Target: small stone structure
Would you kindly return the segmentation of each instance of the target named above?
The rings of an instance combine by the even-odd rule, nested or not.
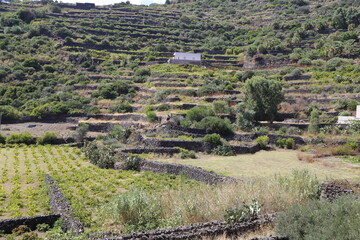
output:
[[[353,194],[355,192],[349,187],[344,184],[343,184],[336,182],[324,182],[321,186],[321,190],[320,199],[326,199],[330,201],[331,202],[337,198],[343,195]]]
[[[356,111],[356,115],[355,117],[353,116],[338,116],[338,122],[336,123],[341,124],[350,124],[354,121],[360,121],[360,105],[357,105]]]
[[[175,52],[174,55],[174,57],[169,59],[168,62],[168,63],[173,64],[193,64],[200,65],[201,63],[201,54],[195,53],[187,53]]]

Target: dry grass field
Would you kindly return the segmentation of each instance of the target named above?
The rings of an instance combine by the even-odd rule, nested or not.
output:
[[[160,161],[197,166],[223,175],[235,177],[243,179],[250,179],[260,177],[268,177],[275,174],[288,175],[294,170],[306,169],[315,174],[320,180],[331,179],[337,179],[360,180],[360,169],[357,167],[351,167],[338,161],[316,161],[312,163],[298,160],[299,151],[287,150],[277,150],[275,151],[263,151],[253,154],[246,154],[226,157],[210,155],[199,154],[197,159],[164,158],[153,158]]]

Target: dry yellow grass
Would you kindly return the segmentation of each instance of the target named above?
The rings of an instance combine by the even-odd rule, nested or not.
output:
[[[155,160],[174,163],[197,166],[224,175],[245,179],[250,179],[258,177],[264,177],[271,176],[275,174],[289,175],[294,170],[306,169],[316,174],[321,180],[330,179],[337,179],[360,180],[360,173],[358,169],[348,167],[338,164],[334,168],[334,164],[328,165],[317,161],[313,163],[309,163],[305,161],[299,161],[297,155],[300,151],[288,150],[277,150],[275,151],[261,151],[254,154],[245,154],[234,156],[225,157],[221,156],[198,154],[198,159],[193,159],[167,158],[163,159],[159,158],[155,158]]]

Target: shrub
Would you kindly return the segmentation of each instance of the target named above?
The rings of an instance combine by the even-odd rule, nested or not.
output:
[[[55,144],[57,141],[57,137],[55,133],[50,132],[46,132],[43,136],[38,138],[37,140],[37,144],[43,145],[46,144]]]
[[[4,105],[6,106],[0,106],[0,114],[2,114],[2,120],[5,121],[12,121],[20,119],[22,113],[13,107],[9,105]]]
[[[50,226],[48,224],[44,223],[42,224],[38,224],[36,227],[36,229],[40,232],[45,232],[49,230],[50,228]]]
[[[22,235],[23,234],[27,232],[30,232],[31,230],[28,226],[24,225],[21,225],[17,227],[12,230],[12,234],[16,236]]]
[[[121,104],[111,107],[110,110],[111,113],[123,113],[132,112],[133,110],[132,106],[130,104],[126,104],[124,103],[122,104]]]
[[[261,137],[256,138],[256,141],[259,145],[261,149],[266,149],[267,145],[269,142],[269,137],[265,135],[263,136],[259,136]]]
[[[92,164],[96,165],[101,168],[105,168],[108,169],[113,168],[116,161],[115,156],[114,158],[115,153],[113,147],[109,146],[103,146],[101,147],[97,146],[96,142],[87,142],[82,149],[85,154],[85,156],[89,159]]]
[[[35,142],[33,137],[32,137],[30,133],[26,132],[24,133],[16,134],[12,134],[6,138],[6,144],[18,144],[23,143],[29,145],[34,143]]]
[[[229,119],[222,119],[218,117],[211,116],[207,116],[209,117],[205,117],[199,124],[196,125],[207,130],[223,135],[228,135],[233,133],[232,127],[230,122]]]
[[[197,157],[195,152],[191,150],[190,151],[185,149],[180,149],[180,158],[182,159],[186,159],[190,158],[192,159],[196,159]]]
[[[224,217],[225,221],[229,224],[233,224],[233,223],[245,221],[255,219],[257,218],[262,206],[263,205],[259,204],[257,200],[253,199],[251,204],[248,205],[244,203],[242,206],[231,209],[227,209]]]
[[[281,148],[284,148],[286,145],[286,138],[278,138],[276,142],[276,145]]]
[[[0,132],[0,144],[5,144],[6,142],[6,137],[4,137]]]
[[[208,134],[203,137],[202,141],[210,143],[214,145],[220,145],[222,144],[221,137],[219,134],[213,133],[215,134]]]
[[[146,117],[149,122],[156,122],[158,120],[157,117],[156,113],[153,111],[147,111],[146,113]]]
[[[222,100],[218,100],[213,102],[213,109],[216,114],[228,114],[230,113],[230,109],[227,102],[226,102]]]
[[[149,68],[139,68],[134,72],[134,76],[150,76],[151,73]]]
[[[124,161],[125,163],[125,168],[126,170],[130,170],[139,171],[140,169],[141,162],[141,158],[137,156],[127,156]]]
[[[186,120],[190,121],[191,122],[198,122],[205,118],[206,117],[215,115],[212,109],[204,106],[197,106],[187,111],[186,116]]]
[[[232,156],[236,155],[231,146],[227,144],[222,144],[224,145],[220,145],[212,149],[212,154],[223,156]]]
[[[332,239],[336,240],[349,239],[360,239],[360,215],[358,214],[360,211],[360,200],[350,196],[343,196],[335,200],[331,203],[327,201],[323,201],[313,200],[303,205],[293,205],[278,216],[275,221],[276,223],[276,233],[287,237],[290,239]]]
[[[340,145],[332,148],[330,150],[332,155],[349,155],[354,153],[355,152],[355,148],[354,150],[351,145],[345,144],[344,145]]]
[[[79,143],[83,141],[85,137],[86,136],[89,129],[89,126],[87,124],[81,123],[80,123],[78,127],[74,133],[73,136],[75,140],[75,141]]]
[[[289,149],[295,149],[295,140],[292,138],[287,138],[285,144],[286,144],[286,148]]]
[[[170,108],[169,104],[162,104],[158,106],[157,110],[160,111],[166,111],[170,109]]]

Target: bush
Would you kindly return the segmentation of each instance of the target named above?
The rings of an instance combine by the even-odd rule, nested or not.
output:
[[[350,196],[342,196],[332,202],[313,200],[303,205],[296,205],[292,206],[278,216],[275,221],[276,225],[276,233],[280,235],[288,237],[290,239],[331,239],[335,240],[352,239],[360,239],[360,213],[360,200]]]
[[[30,133],[26,132],[24,133],[16,134],[12,134],[6,138],[6,144],[18,144],[23,143],[29,145],[35,143],[34,138],[32,137]]]
[[[113,113],[125,113],[132,112],[133,110],[132,106],[129,104],[121,104],[114,106],[110,108],[110,112]]]
[[[46,144],[55,144],[57,141],[57,137],[55,133],[50,132],[46,132],[43,136],[38,138],[37,140],[37,144],[43,145]]]
[[[199,123],[196,125],[209,131],[210,131],[223,135],[228,135],[233,133],[232,127],[230,121],[226,118],[227,119],[222,119],[218,117],[211,116],[207,116],[209,117],[206,117]]]
[[[269,142],[269,137],[265,135],[266,136],[261,136],[257,138],[256,137],[256,141],[259,145],[261,149],[266,149],[267,145]]]
[[[37,231],[41,232],[45,232],[49,230],[50,228],[51,227],[47,224],[46,223],[42,224],[38,224],[36,227]]]
[[[205,118],[206,117],[215,115],[212,109],[204,106],[197,106],[187,111],[186,116],[186,120],[190,121],[191,122],[198,122]]]
[[[222,144],[221,137],[219,134],[213,133],[215,134],[208,134],[203,137],[202,141],[210,143],[214,145],[220,145]]]
[[[115,156],[114,158],[115,153],[114,149],[110,146],[103,146],[101,147],[97,146],[95,142],[87,142],[82,149],[85,154],[86,158],[88,158],[92,164],[93,164],[101,168],[105,168],[108,169],[113,168],[116,161]]]
[[[162,104],[158,106],[157,110],[160,111],[166,111],[170,109],[170,108],[169,104]]]
[[[125,168],[126,170],[130,170],[139,171],[140,169],[141,162],[141,158],[137,156],[127,156],[125,159]]]
[[[286,138],[278,138],[276,142],[276,145],[281,148],[285,148],[286,144]]]
[[[134,76],[150,76],[151,72],[150,73],[150,69],[146,68],[139,68],[134,72]]]
[[[213,109],[216,114],[229,114],[231,110],[230,109],[227,102],[226,102],[222,100],[218,100],[213,102]]]
[[[227,144],[222,144],[224,145],[220,145],[216,147],[212,150],[212,154],[223,156],[232,156],[236,155],[231,146]]]
[[[74,133],[73,136],[76,142],[79,143],[83,141],[86,136],[89,129],[89,126],[87,124],[81,123],[80,123],[78,127]]]
[[[24,225],[21,225],[17,227],[12,230],[12,234],[16,236],[22,235],[23,234],[27,232],[30,232],[31,230],[28,226]]]
[[[295,149],[295,140],[292,138],[287,138],[285,142],[286,148],[289,149]]]
[[[0,144],[5,144],[6,142],[6,137],[4,137],[0,132]]]
[[[146,113],[146,117],[149,122],[156,122],[158,120],[157,117],[156,113],[153,111],[147,111]]]
[[[180,149],[180,158],[182,159],[186,159],[190,158],[192,159],[196,159],[197,157],[195,152],[191,150],[191,151],[184,149]]]
[[[5,121],[12,121],[20,119],[22,113],[13,107],[9,105],[4,105],[6,106],[0,106],[0,114],[2,114],[2,120]]]
[[[231,209],[227,209],[224,217],[225,221],[229,224],[233,224],[233,223],[246,221],[250,220],[255,219],[257,218],[262,206],[263,205],[259,204],[257,200],[253,199],[251,204],[248,205],[244,203],[242,206]]]

